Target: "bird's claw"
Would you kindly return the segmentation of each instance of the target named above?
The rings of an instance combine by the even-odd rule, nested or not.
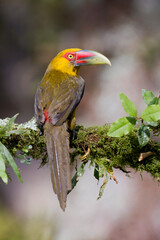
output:
[[[38,127],[40,131],[39,134],[40,136],[44,134],[44,129],[43,124],[38,124]]]
[[[72,143],[76,138],[76,130],[75,129],[71,130],[69,128],[68,132],[69,130],[70,138],[70,148],[72,144]]]

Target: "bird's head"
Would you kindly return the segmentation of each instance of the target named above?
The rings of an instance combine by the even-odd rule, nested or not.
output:
[[[111,66],[111,63],[108,58],[101,54],[95,51],[87,50],[82,50],[77,48],[73,48],[71,49],[67,49],[62,51],[52,60],[47,69],[47,72],[54,69],[55,70],[62,71],[72,75],[76,75],[78,71],[80,66],[93,65],[103,64],[107,64]]]

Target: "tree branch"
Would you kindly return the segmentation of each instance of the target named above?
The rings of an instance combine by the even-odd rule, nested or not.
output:
[[[73,179],[73,185],[75,185],[78,177],[86,164],[88,161],[94,168],[94,176],[98,179],[101,177],[108,175],[116,181],[112,169],[115,168],[127,173],[128,173],[127,169],[130,168],[140,172],[144,171],[148,172],[159,181],[160,179],[160,143],[159,143],[151,139],[146,146],[142,147],[139,145],[136,128],[131,132],[125,136],[121,137],[109,137],[107,134],[109,129],[109,125],[105,125],[100,127],[96,126],[86,128],[82,126],[76,126],[76,139],[71,144],[71,161],[74,162],[76,158],[81,162],[81,166],[77,172]],[[25,161],[30,161],[30,157],[36,160],[41,159],[41,164],[42,166],[47,163],[47,157],[46,146],[44,141],[44,137],[36,126],[35,119],[32,119],[28,122],[24,124],[15,124],[12,120],[12,125],[4,133],[4,126],[6,127],[8,123],[12,119],[6,119],[0,121],[0,142],[8,149],[12,156],[22,159]]]

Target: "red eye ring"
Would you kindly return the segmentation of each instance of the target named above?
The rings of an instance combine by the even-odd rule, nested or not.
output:
[[[75,60],[76,54],[75,52],[67,52],[63,57],[67,59],[67,60],[71,62]]]

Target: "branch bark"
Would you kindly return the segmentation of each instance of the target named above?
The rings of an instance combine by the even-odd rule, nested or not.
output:
[[[137,137],[137,131],[136,129],[127,135],[122,137],[114,138],[107,135],[109,129],[109,125],[99,126],[84,128],[86,127],[81,126],[76,126],[76,139],[71,142],[71,161],[73,162],[78,159],[84,166],[88,161],[95,169],[95,177],[98,179],[104,175],[104,173],[108,173],[113,179],[113,168],[118,169],[126,173],[128,173],[127,169],[130,168],[136,171],[142,172],[143,171],[149,172],[151,175],[159,181],[160,179],[160,143],[153,140],[150,140],[148,144],[144,147],[140,147]],[[9,134],[5,133],[0,135],[0,140],[8,149],[12,155],[19,158],[28,159],[31,157],[36,160],[41,159],[41,165],[47,164],[47,157],[46,146],[44,140],[44,136],[40,134],[39,128],[38,130],[34,119],[33,119],[28,122],[24,124],[13,124],[12,129],[8,130],[14,134]],[[146,156],[143,158],[139,162],[140,156]],[[147,155],[148,152],[151,153]]]

